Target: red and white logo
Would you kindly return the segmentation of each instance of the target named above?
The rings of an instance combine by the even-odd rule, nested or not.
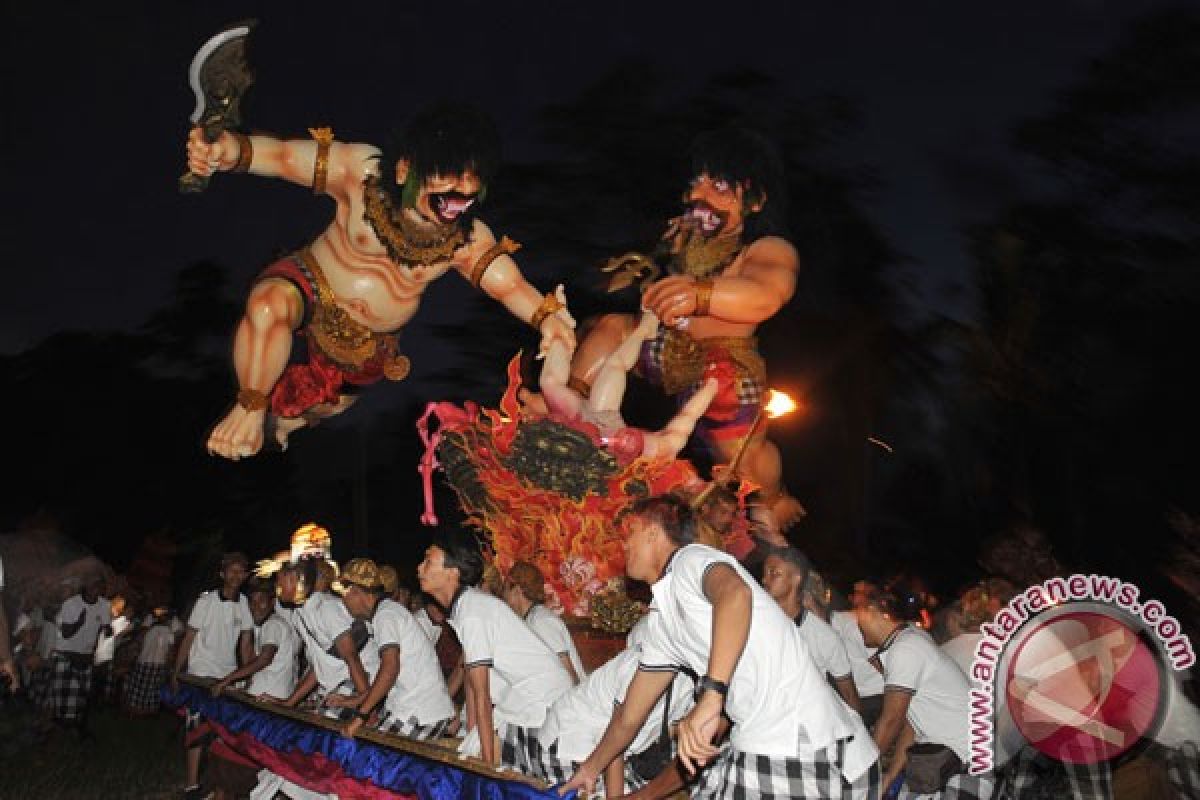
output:
[[[1112,759],[1135,745],[1159,720],[1165,679],[1159,657],[1134,630],[1112,615],[1091,611],[1070,611],[1038,624],[1023,640],[1009,662],[1004,690],[1010,715],[1025,738],[1046,755],[1067,763],[1095,763]]]

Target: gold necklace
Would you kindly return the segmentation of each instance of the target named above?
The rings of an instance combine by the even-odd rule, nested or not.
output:
[[[448,261],[456,250],[465,244],[465,235],[458,225],[439,226],[432,237],[422,238],[422,232],[406,216],[403,210],[396,210],[387,191],[381,186],[378,176],[369,176],[364,185],[364,217],[394,262],[411,266],[429,266]]]
[[[673,260],[673,272],[697,278],[711,277],[723,271],[734,259],[743,247],[740,233],[733,236],[722,236],[709,239],[696,234],[689,236]]]

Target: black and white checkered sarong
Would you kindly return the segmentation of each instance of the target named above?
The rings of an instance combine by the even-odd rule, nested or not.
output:
[[[1180,798],[1200,798],[1200,750],[1195,743],[1190,741],[1169,750],[1166,758],[1168,779]]]
[[[1026,745],[1003,767],[997,771],[997,783],[996,796],[1019,798],[1047,798],[1070,797],[1082,800],[1109,800],[1113,795],[1111,766],[1106,762],[1092,764],[1084,763],[1065,763],[1051,758],[1030,745]]]
[[[906,785],[902,786],[897,796],[897,800],[988,800],[992,797],[994,788],[994,780],[992,775],[971,775],[963,773],[950,777],[943,789],[937,792],[920,794],[910,790]]]
[[[51,664],[48,695],[50,707],[56,720],[72,722],[80,721],[85,713],[92,686],[92,665],[84,659],[71,659],[60,653],[55,653]]]
[[[131,711],[146,713],[157,711],[160,704],[160,690],[169,677],[170,668],[165,664],[156,664],[137,662],[129,674],[124,685],[124,703]]]
[[[392,716],[390,712],[384,711],[376,728],[383,732],[424,741],[436,740],[442,738],[452,719],[445,719],[426,725],[420,724],[414,715],[405,720],[401,720]]]
[[[852,784],[846,782],[840,771],[845,743],[840,741],[805,757],[786,757],[752,754],[729,748],[724,750],[704,773],[692,794],[692,800],[768,800],[772,798],[836,798],[840,800],[878,800],[881,792],[881,775],[877,761]]]

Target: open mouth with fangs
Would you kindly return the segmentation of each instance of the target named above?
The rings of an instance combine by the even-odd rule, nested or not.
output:
[[[475,195],[467,195],[456,192],[445,192],[447,193],[430,194],[429,199],[430,207],[441,223],[446,224],[455,223],[475,202],[477,198]]]
[[[692,206],[686,215],[693,226],[706,236],[711,236],[723,227],[726,216],[706,203],[700,202]]]

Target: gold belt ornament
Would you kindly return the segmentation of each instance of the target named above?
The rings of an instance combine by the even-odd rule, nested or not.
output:
[[[715,337],[696,339],[683,331],[668,329],[665,334],[662,355],[662,374],[664,391],[671,395],[677,394],[695,385],[701,380],[711,352],[718,349],[723,350],[734,364],[740,376],[748,377],[762,385],[766,383],[766,363],[756,349],[757,341],[755,337]]]
[[[346,310],[337,304],[337,300],[318,262],[308,248],[299,251],[298,256],[314,278],[316,293],[316,303],[309,329],[310,342],[325,356],[342,368],[353,371],[362,371],[370,360],[377,356],[381,357],[383,374],[390,380],[399,381],[407,377],[411,367],[410,359],[398,352],[398,345],[395,335],[376,332],[351,317]]]

